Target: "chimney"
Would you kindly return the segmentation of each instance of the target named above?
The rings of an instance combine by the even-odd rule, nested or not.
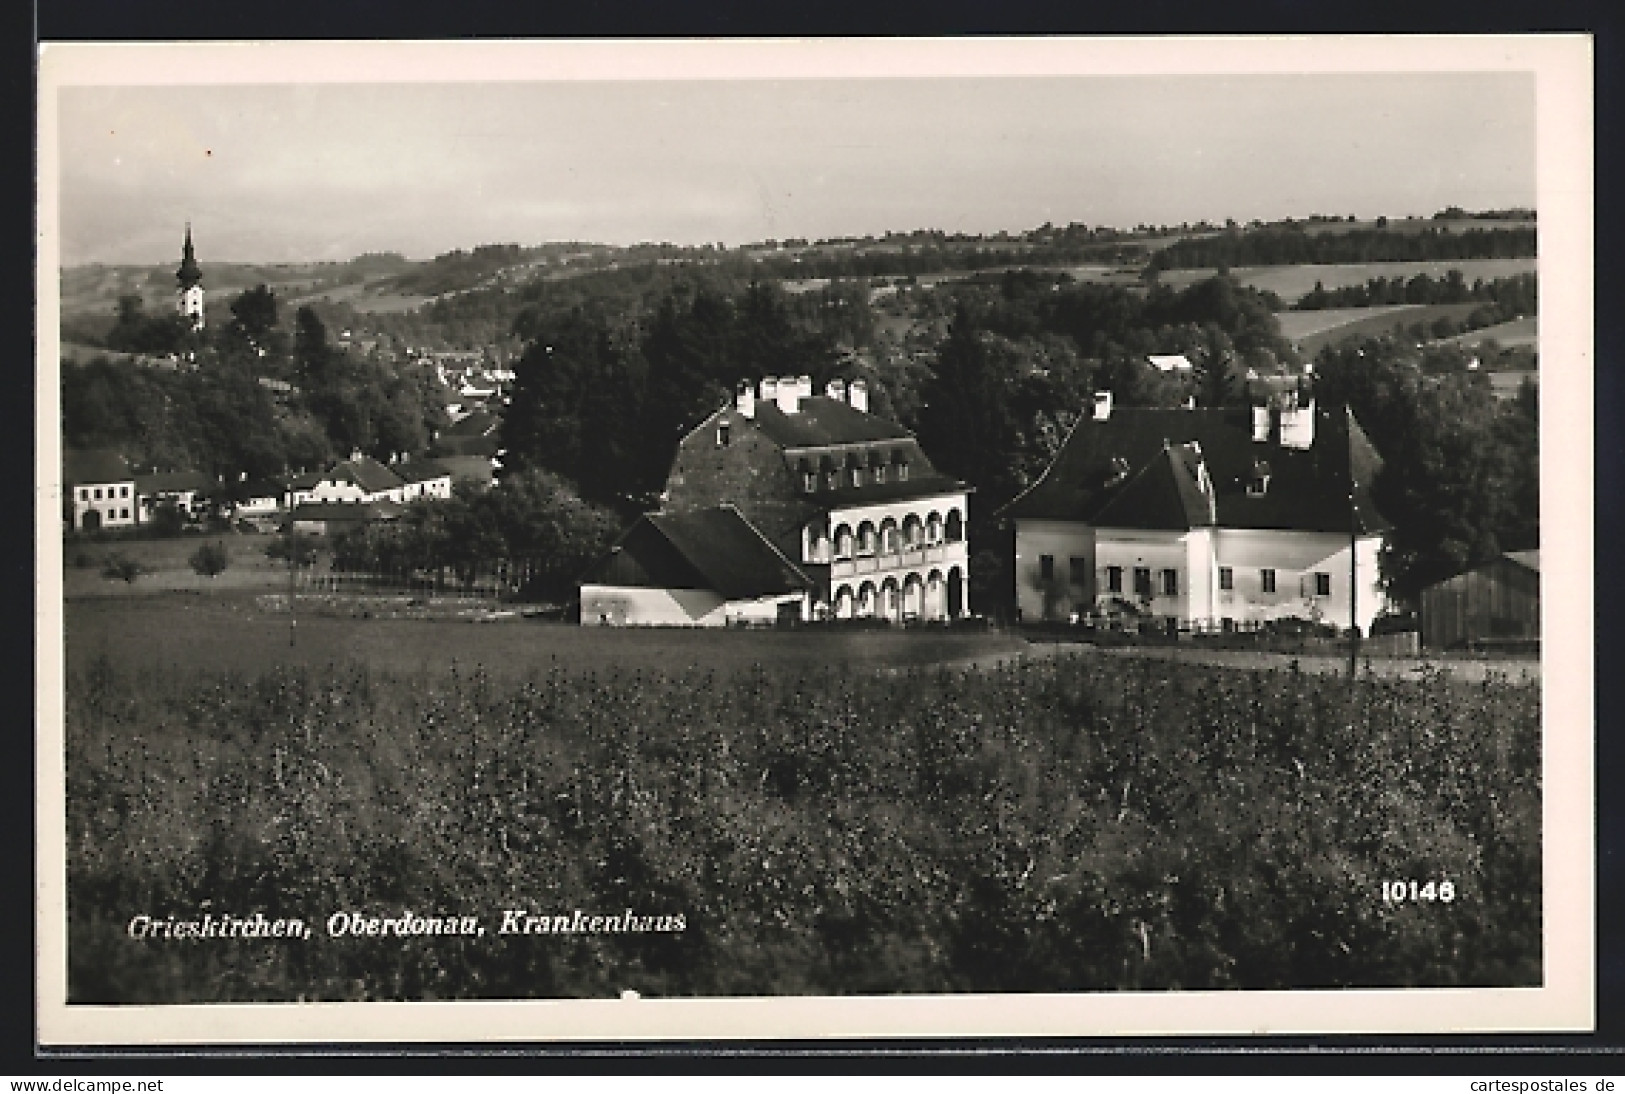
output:
[[[829,381],[826,387],[826,396],[831,399],[841,402],[845,402],[846,398],[845,384],[843,380],[837,378]]]
[[[362,458],[362,452],[357,448],[353,448],[349,458],[352,461],[360,461]]]
[[[1270,435],[1270,407],[1256,404],[1251,407],[1252,439],[1254,443],[1267,443]]]
[[[1280,443],[1283,448],[1306,450],[1312,447],[1314,438],[1314,401],[1311,397],[1306,402],[1294,399],[1291,404],[1283,408],[1280,421]]]
[[[755,409],[755,392],[752,385],[747,381],[740,385],[736,395],[736,410],[743,417],[747,419],[754,419]]]
[[[867,385],[863,379],[854,379],[848,386],[848,403],[852,408],[861,412],[867,413],[869,408]]]
[[[1197,403],[1197,398],[1193,395],[1189,395],[1186,400],[1184,406],[1185,410],[1192,410],[1196,409]]]
[[[773,377],[766,377],[761,381],[759,393],[762,402],[776,402],[778,391],[778,380]]]
[[[776,398],[779,409],[786,415],[791,415],[798,412],[801,393],[797,380],[793,377],[781,377],[778,383],[776,391]]]
[[[1107,421],[1110,417],[1113,404],[1113,396],[1111,391],[1098,391],[1094,393],[1093,414],[1093,420],[1100,421]]]
[[[797,378],[797,391],[800,398],[804,399],[812,397],[813,393],[813,386],[811,377],[808,375],[802,375]]]

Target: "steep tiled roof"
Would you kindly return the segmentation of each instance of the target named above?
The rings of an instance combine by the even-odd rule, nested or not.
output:
[[[812,580],[776,548],[732,505],[678,514],[653,514],[644,518],[703,576],[709,586],[730,601],[796,591],[813,587]]]
[[[1213,516],[1206,496],[1202,493],[1193,461],[1200,457],[1184,446],[1165,448],[1126,480],[1103,504],[1092,523],[1106,527],[1185,530],[1213,524]]]
[[[134,476],[121,456],[111,450],[93,449],[89,450],[67,450],[64,455],[64,481],[67,486],[133,481]]]
[[[430,481],[450,477],[451,471],[432,460],[419,459],[396,464],[390,470],[404,482],[409,483]]]
[[[809,396],[801,399],[796,414],[785,414],[774,402],[758,401],[755,406],[755,420],[769,438],[782,448],[805,448],[879,441],[912,439],[903,427],[886,419],[854,409],[844,402],[825,396]]]
[[[1042,478],[1002,510],[1003,517],[1089,522],[1106,526],[1167,527],[1177,511],[1191,506],[1187,490],[1179,484],[1178,465],[1185,464],[1189,483],[1196,482],[1191,456],[1174,456],[1161,471],[1147,470],[1168,445],[1198,444],[1215,492],[1216,522],[1220,527],[1348,532],[1350,526],[1349,471],[1354,469],[1356,526],[1365,533],[1388,527],[1371,500],[1370,490],[1382,462],[1356,421],[1342,408],[1318,408],[1315,413],[1315,443],[1305,451],[1252,441],[1249,409],[1176,409],[1121,407],[1102,422],[1087,416],[1079,422]],[[1266,463],[1270,479],[1262,496],[1252,496],[1246,488]],[[1153,485],[1135,485],[1136,500],[1115,506],[1113,501],[1149,474]],[[1165,522],[1145,525],[1118,523],[1131,518]],[[1114,460],[1131,471],[1126,479],[1115,474]],[[1154,489],[1162,501],[1148,497]]]
[[[364,456],[358,459],[342,460],[321,477],[336,481],[349,480],[371,495],[402,486],[402,480],[388,467],[369,457]]]

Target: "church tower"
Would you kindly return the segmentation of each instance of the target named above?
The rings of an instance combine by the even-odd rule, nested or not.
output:
[[[176,273],[178,284],[177,310],[181,315],[190,318],[192,329],[199,330],[204,326],[204,290],[201,284],[202,274],[195,257],[189,222],[187,222],[182,261]]]

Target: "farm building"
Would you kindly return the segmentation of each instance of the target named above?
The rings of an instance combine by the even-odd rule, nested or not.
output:
[[[755,529],[737,508],[726,506],[677,514],[644,515],[588,573],[581,586],[581,621],[583,625],[679,625],[716,626],[801,621],[807,617],[815,582]]]
[[[389,468],[403,484],[401,500],[409,502],[418,498],[450,499],[453,478],[450,470],[434,461],[425,459],[415,460],[405,457]]]
[[[67,450],[64,457],[64,517],[71,529],[82,530],[133,526],[140,520],[136,498],[136,478],[120,455],[107,450]]]
[[[209,495],[216,484],[204,473],[192,471],[160,472],[136,477],[136,493],[138,501],[138,519],[143,522],[151,521],[158,506],[167,503],[174,504],[184,516],[195,519],[204,515],[209,507]]]
[[[305,502],[294,505],[289,518],[292,532],[309,535],[336,536],[365,525],[398,520],[404,509],[397,503],[386,499],[374,502]]]
[[[1509,552],[1490,562],[1423,589],[1421,601],[1421,632],[1423,645],[1436,649],[1447,649],[1487,642],[1539,641],[1540,635],[1540,559],[1538,550]]]
[[[405,500],[405,483],[386,465],[356,452],[348,459],[340,461],[325,471],[314,472],[298,476],[290,483],[290,506],[297,506],[307,503],[369,503],[387,500],[399,504]]]
[[[1088,616],[1148,618],[1196,629],[1246,627],[1289,617],[1367,630],[1387,603],[1377,565],[1386,525],[1369,495],[1381,461],[1350,412],[1317,408],[1306,386],[1271,394],[1252,407],[1205,409],[1113,408],[1111,394],[1101,392],[1039,480],[1000,512],[1014,529],[1016,602],[1023,620],[1074,620]]]
[[[682,440],[666,484],[663,511],[674,514],[731,506],[815,583],[809,610],[813,618],[877,617],[892,620],[944,620],[968,615],[967,508],[970,486],[936,471],[908,430],[868,410],[868,389],[863,380],[829,382],[823,395],[813,395],[810,377],[769,378],[741,388],[732,403],[714,412]]]

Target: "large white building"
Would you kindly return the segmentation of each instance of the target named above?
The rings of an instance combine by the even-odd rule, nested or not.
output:
[[[804,619],[876,617],[894,621],[954,619],[968,614],[967,485],[936,472],[912,435],[897,424],[869,412],[866,383],[833,381],[814,396],[810,377],[769,378],[741,388],[735,399],[706,418],[682,440],[667,481],[661,516],[693,514],[728,506],[807,579],[799,617]],[[653,556],[638,567],[602,562],[583,584],[583,622],[673,622],[590,610],[589,595],[631,597],[608,579],[659,583]],[[657,539],[635,529],[621,543],[624,552]],[[728,620],[725,613],[687,621]]]
[[[1094,412],[1081,419],[1044,475],[1000,513],[1015,529],[1015,598],[1023,620],[1073,620],[1087,616],[1136,616],[1201,629],[1241,628],[1290,617],[1366,631],[1387,603],[1377,563],[1387,526],[1370,497],[1382,461],[1348,410],[1317,407],[1307,387],[1278,393],[1252,407],[1214,409],[1113,408],[1110,395],[1097,396]]]

